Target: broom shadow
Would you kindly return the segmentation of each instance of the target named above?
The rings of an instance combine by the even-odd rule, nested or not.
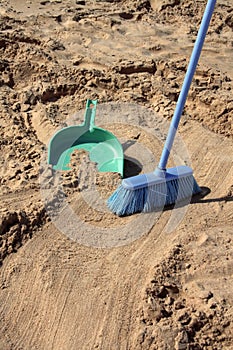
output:
[[[222,197],[216,198],[202,199],[205,198],[210,192],[211,194],[211,189],[207,187],[200,187],[201,189],[201,193],[193,196],[190,203],[192,204],[199,203],[205,203],[220,202],[224,202],[233,201],[233,196],[229,195],[229,196],[227,195]]]
[[[233,201],[233,196],[225,196],[217,198],[211,198],[203,199],[211,193],[211,189],[207,187],[201,186],[200,185],[201,192],[198,194],[193,195],[190,200],[188,199],[175,203],[171,205],[167,206],[164,207],[164,211],[166,211],[171,210],[175,208],[180,208],[185,206],[189,204],[195,204],[199,203],[200,204],[207,203],[220,202],[224,202]]]

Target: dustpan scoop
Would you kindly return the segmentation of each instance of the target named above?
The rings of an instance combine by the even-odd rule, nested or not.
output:
[[[70,170],[69,164],[72,153],[77,149],[83,149],[89,152],[90,160],[96,163],[98,171],[103,172],[115,172],[120,173],[123,177],[124,158],[123,149],[121,144],[114,134],[108,131],[95,126],[95,120],[97,100],[87,100],[84,119],[84,123],[78,126],[77,125],[64,128],[58,131],[50,140],[48,148],[48,163],[52,165],[55,170]]]

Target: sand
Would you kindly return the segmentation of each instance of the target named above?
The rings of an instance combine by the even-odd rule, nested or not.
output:
[[[233,223],[233,98],[232,91],[233,69],[233,4],[229,1],[218,1],[195,76],[188,97],[169,165],[188,164],[193,168],[196,180],[203,190],[202,194],[176,206],[156,213],[141,214],[120,218],[109,212],[105,201],[121,181],[118,174],[100,173],[84,151],[74,154],[69,172],[54,172],[46,163],[46,153],[49,140],[57,130],[65,126],[82,124],[86,99],[98,99],[96,124],[114,133],[124,145],[126,176],[153,170],[159,158],[169,122],[172,116],[205,5],[205,1],[164,0],[152,1],[71,1],[32,1],[2,0],[0,6],[0,133],[0,264],[0,350],[57,350],[128,349],[132,350],[233,349],[233,247],[232,243]]]

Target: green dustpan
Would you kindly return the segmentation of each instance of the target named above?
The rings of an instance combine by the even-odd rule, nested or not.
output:
[[[51,138],[48,148],[48,163],[52,165],[55,170],[70,170],[69,164],[71,155],[75,149],[83,149],[89,152],[90,160],[96,163],[99,172],[118,172],[123,176],[124,155],[122,145],[112,133],[94,125],[95,116],[96,112],[97,100],[87,100],[86,106],[84,123],[78,126],[72,126],[61,129]]]

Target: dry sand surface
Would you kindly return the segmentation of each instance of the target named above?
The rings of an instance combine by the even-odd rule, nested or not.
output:
[[[0,163],[0,264],[0,350],[132,350],[233,349],[233,139],[233,96],[232,92],[233,70],[233,0],[218,0],[200,61],[189,94],[179,132],[180,147],[171,163],[188,162],[194,170],[196,180],[205,191],[205,195],[193,198],[190,203],[158,213],[136,214],[130,217],[119,218],[106,210],[105,201],[120,181],[118,174],[99,173],[84,151],[76,152],[71,161],[71,170],[54,179],[52,169],[42,165],[49,139],[58,128],[82,122],[86,99],[99,99],[96,123],[115,133],[122,142],[127,156],[125,164],[126,176],[152,170],[161,151],[167,124],[172,116],[205,5],[204,0],[98,1],[51,0],[41,1],[1,0],[0,9]],[[38,180],[42,172],[43,186]],[[94,185],[94,190],[90,189],[90,178]]]

